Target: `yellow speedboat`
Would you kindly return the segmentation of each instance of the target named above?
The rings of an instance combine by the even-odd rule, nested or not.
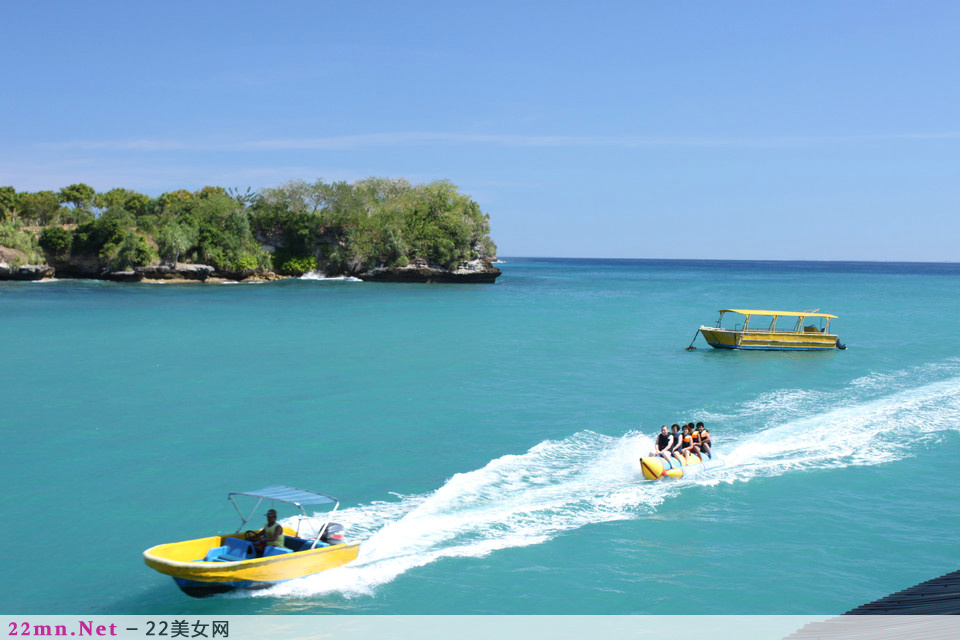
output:
[[[318,493],[275,485],[257,491],[229,493],[229,497],[243,520],[236,533],[212,536],[158,545],[144,551],[145,564],[161,573],[171,576],[179,587],[188,595],[202,597],[233,590],[266,588],[280,582],[313,574],[349,563],[358,556],[359,543],[346,543],[343,538],[343,526],[330,521],[340,503],[334,498]],[[250,539],[252,532],[240,533],[264,499],[292,504],[299,508],[301,516],[295,529],[284,525],[284,547],[267,546],[259,558]],[[308,517],[302,506],[334,504],[324,525],[312,536],[300,535],[300,526]],[[249,496],[259,499],[246,518],[234,498],[236,496]]]
[[[714,327],[701,326],[698,331],[712,348],[723,349],[766,350],[821,350],[844,349],[837,335],[829,333],[829,324],[836,316],[815,310],[800,312],[766,310],[722,309]],[[723,328],[724,314],[737,314],[737,321],[729,328]]]

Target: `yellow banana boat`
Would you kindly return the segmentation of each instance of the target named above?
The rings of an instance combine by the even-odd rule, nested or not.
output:
[[[300,536],[298,530],[284,525],[284,547],[266,546],[262,557],[258,557],[249,535],[240,533],[264,498],[296,505],[302,514],[300,522],[307,518],[303,505],[335,504],[330,517],[340,504],[336,499],[322,494],[276,485],[252,492],[232,493],[228,495],[243,520],[237,533],[212,536],[154,546],[143,552],[146,565],[163,574],[171,576],[183,592],[194,597],[201,597],[238,589],[254,589],[265,588],[287,580],[306,576],[347,564],[357,557],[360,543],[348,543],[343,540],[342,526],[328,519],[315,536]],[[256,497],[259,501],[245,518],[233,497],[239,495]]]
[[[654,480],[666,477],[675,478],[689,477],[706,471],[724,466],[724,461],[716,456],[712,458],[691,454],[681,461],[674,457],[666,458],[660,456],[642,457],[640,461],[644,478]]]

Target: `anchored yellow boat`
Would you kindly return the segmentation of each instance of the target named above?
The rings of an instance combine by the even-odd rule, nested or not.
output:
[[[800,312],[766,310],[722,309],[714,327],[701,326],[698,331],[712,348],[723,349],[768,350],[821,350],[844,349],[837,335],[829,333],[830,320],[838,318],[833,314],[819,313],[819,309]],[[723,328],[724,314],[735,314],[736,320],[732,327]]]
[[[283,581],[306,576],[349,563],[358,556],[359,543],[344,543],[343,526],[329,521],[339,505],[337,499],[318,493],[274,485],[257,491],[229,493],[229,497],[243,520],[236,533],[212,536],[155,546],[143,552],[145,563],[156,571],[170,576],[187,595],[201,597],[238,589],[255,589],[268,587]],[[284,526],[284,547],[266,546],[263,557],[257,557],[252,542],[240,532],[264,499],[296,505],[302,513],[296,529]],[[302,505],[335,504],[327,520],[314,536],[300,537],[299,527],[307,517]],[[250,513],[245,517],[234,499],[235,495],[259,498]]]

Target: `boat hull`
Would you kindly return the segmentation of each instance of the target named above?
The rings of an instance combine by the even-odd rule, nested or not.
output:
[[[342,544],[266,557],[227,562],[203,560],[208,551],[223,544],[225,538],[234,536],[212,536],[197,539],[159,545],[144,551],[144,558],[146,565],[163,574],[171,576],[183,592],[194,597],[201,597],[238,589],[261,589],[286,581],[345,565],[358,557],[359,543]]]
[[[795,332],[740,330],[719,329],[705,326],[700,328],[700,332],[711,347],[718,349],[753,350],[821,351],[838,349],[838,335],[815,332]]]
[[[725,466],[724,460],[716,456],[712,458],[704,457],[702,460],[700,456],[690,454],[683,462],[674,458],[665,458],[658,456],[640,458],[642,472],[645,479],[654,480],[667,477],[676,479],[693,476],[709,470]]]

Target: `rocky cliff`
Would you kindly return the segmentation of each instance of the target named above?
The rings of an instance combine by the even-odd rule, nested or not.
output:
[[[219,271],[208,265],[183,263],[142,266],[120,271],[114,271],[104,267],[96,260],[81,257],[68,259],[49,259],[50,264],[13,266],[9,261],[10,252],[0,256],[0,280],[39,280],[53,278],[96,279],[123,282],[163,281],[170,282],[267,281],[285,278],[270,271],[250,269],[239,271]],[[404,266],[349,270],[345,273],[335,272],[326,273],[327,276],[349,275],[365,281],[381,282],[436,283],[493,283],[502,273],[489,259],[478,259],[470,262],[466,262],[451,270],[422,260],[416,260]]]

